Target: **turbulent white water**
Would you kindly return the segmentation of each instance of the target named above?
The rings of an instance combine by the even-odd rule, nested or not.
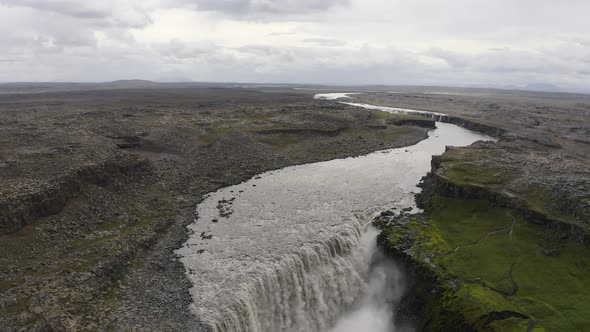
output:
[[[352,331],[391,331],[393,322],[392,311],[403,290],[403,278],[393,263],[380,259],[375,244],[376,231],[367,226],[376,213],[388,209],[415,208],[413,194],[419,190],[416,185],[429,169],[432,155],[443,153],[447,145],[464,146],[479,140],[492,138],[449,124],[437,123],[437,129],[430,132],[429,138],[411,147],[376,152],[362,157],[341,159],[292,167],[265,173],[241,184],[221,189],[208,195],[197,208],[198,217],[190,227],[194,234],[178,252],[192,282],[193,312],[213,331]]]
[[[356,300],[356,305],[352,310],[338,320],[336,324],[329,332],[356,332],[360,331],[383,332],[390,332],[394,330],[394,318],[393,316],[394,308],[399,302],[404,294],[405,288],[405,280],[403,275],[395,263],[378,250],[376,240],[379,231],[373,227],[369,227],[363,236],[357,252],[363,253],[365,258],[364,265],[369,267],[365,280],[367,288]]]

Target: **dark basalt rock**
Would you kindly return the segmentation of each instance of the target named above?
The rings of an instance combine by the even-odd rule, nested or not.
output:
[[[389,119],[386,123],[391,124],[398,126],[407,126],[405,125],[417,126],[427,128],[432,128],[432,129],[436,128],[436,123],[434,120],[426,119]]]
[[[396,214],[393,211],[389,210],[385,211],[384,211],[379,214],[382,216],[393,216]]]

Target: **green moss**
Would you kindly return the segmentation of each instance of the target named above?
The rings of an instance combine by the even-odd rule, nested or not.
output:
[[[3,310],[9,313],[15,313],[22,312],[28,310],[30,298],[28,297],[20,297],[13,303],[9,305],[3,307],[2,311]]]
[[[327,130],[323,134],[320,130],[316,130],[314,134],[305,132],[300,133],[287,131],[261,135],[256,135],[256,139],[277,148],[289,148],[293,146],[298,145],[297,149],[311,151],[311,145],[316,143],[319,136],[327,146],[329,144],[340,145],[342,142],[363,140],[377,144],[381,143],[384,147],[386,143],[399,141],[407,137],[411,137],[416,135],[416,128],[408,126],[400,127],[394,126],[390,126],[380,129],[371,128],[370,125],[384,125],[379,121],[373,118],[368,122],[368,126],[355,126],[347,128],[337,132],[331,130]],[[254,127],[247,129],[255,134],[265,130],[287,129],[275,126],[275,127],[265,126],[267,127]],[[338,146],[331,146],[331,149],[326,149],[322,153],[329,151],[338,151]],[[378,112],[382,113],[389,114],[384,112]]]
[[[562,221],[575,224],[579,223],[579,221],[572,218],[572,216],[562,212],[559,208],[559,201],[552,195],[548,189],[538,184],[533,184],[528,187],[524,197],[528,209],[537,213],[544,215],[549,219]]]
[[[413,264],[423,264],[425,257],[431,257],[432,265],[427,265],[441,277],[437,287],[441,294],[429,310],[429,314],[433,319],[429,326],[451,326],[441,312],[459,312],[468,324],[478,330],[505,331],[527,331],[533,323],[536,331],[590,331],[590,248],[573,240],[563,239],[563,234],[557,234],[548,227],[529,223],[515,211],[493,206],[484,200],[465,200],[435,196],[432,200],[434,204],[422,217],[422,223],[418,218],[410,223],[386,227],[384,232],[389,248],[399,248],[401,243],[409,237],[413,239],[410,251],[414,253]],[[558,250],[551,256],[544,255],[541,249],[547,246],[547,242],[559,242]],[[505,313],[504,317],[497,317],[498,313]],[[452,282],[457,287],[446,287]]]
[[[259,141],[276,147],[285,147],[290,145],[297,144],[304,140],[303,136],[295,134],[283,134],[279,135],[273,135],[263,136],[258,138]]]
[[[210,144],[218,140],[229,132],[229,128],[225,128],[216,127],[207,129],[206,133],[200,136],[199,139],[203,144]]]
[[[250,122],[256,123],[260,122],[261,123],[265,123],[270,121],[274,118],[275,118],[276,114],[271,112],[266,112],[268,113],[261,113],[244,116],[241,116],[237,117],[237,119],[247,123]]]
[[[409,126],[399,127],[385,124],[388,119],[399,118],[411,118],[424,119],[419,117],[400,114],[395,114],[379,111],[370,111],[369,116],[364,113],[360,119],[359,114],[351,113],[350,119],[335,116],[329,112],[319,111],[310,120],[309,115],[297,113],[263,112],[236,117],[218,118],[205,125],[204,133],[199,136],[200,143],[211,144],[221,139],[233,131],[246,133],[252,133],[254,138],[261,142],[280,149],[285,149],[297,145],[299,149],[309,149],[313,143],[317,143],[318,137],[327,144],[337,144],[350,139],[358,140],[360,136],[366,140],[384,144],[388,142],[395,142],[407,136],[415,135],[416,128]],[[318,129],[318,119],[324,122]],[[337,128],[341,128],[340,132],[334,132]],[[305,132],[306,130],[314,131],[314,133]],[[327,151],[334,151],[331,146]],[[267,131],[277,131],[271,134]],[[386,128],[377,128],[381,126],[386,126]],[[296,130],[302,130],[299,134]]]
[[[466,185],[482,187],[487,187],[491,189],[502,189],[512,176],[504,174],[498,170],[488,166],[480,165],[475,166],[467,164],[449,162],[444,164],[444,166],[439,172],[439,174],[452,183],[462,186]]]
[[[1,280],[0,281],[0,293],[11,288],[19,285],[25,282],[25,278],[15,278],[11,279],[5,278]]]
[[[82,255],[78,261],[72,266],[71,266],[69,270],[76,272],[82,272],[86,271],[89,267],[94,266],[97,262],[98,259],[96,254],[85,254],[87,255]]]

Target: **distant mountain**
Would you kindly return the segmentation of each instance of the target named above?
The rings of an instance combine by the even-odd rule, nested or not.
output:
[[[51,92],[75,91],[94,90],[117,89],[136,89],[176,87],[188,87],[198,85],[198,83],[163,83],[146,80],[132,79],[127,80],[120,80],[109,82],[26,82],[0,83],[0,94],[42,93]]]
[[[547,83],[533,83],[531,84],[527,84],[524,88],[524,90],[536,91],[551,92],[561,92],[564,90],[563,89],[553,84]]]
[[[126,80],[117,80],[115,81],[102,83],[102,85],[119,87],[121,88],[125,87],[129,88],[144,87],[149,87],[161,85],[161,83],[159,83],[147,80],[133,79],[130,79]]]
[[[155,83],[154,81],[138,79],[120,79],[122,80],[117,80],[109,82],[103,82],[106,83]]]

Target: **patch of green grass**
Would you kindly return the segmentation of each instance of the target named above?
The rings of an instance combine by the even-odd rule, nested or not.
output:
[[[284,133],[282,134],[266,135],[262,135],[258,137],[258,141],[277,147],[284,147],[295,144],[299,143],[305,139],[303,135],[293,134]]]
[[[109,238],[113,237],[116,233],[117,229],[122,226],[125,226],[123,221],[119,218],[112,218],[104,222],[94,229],[88,234],[95,234],[91,239],[83,238],[71,241],[72,249],[82,249],[90,247],[98,244]]]
[[[557,234],[549,227],[528,223],[516,211],[493,206],[488,201],[455,199],[435,196],[433,208],[426,212],[426,223],[412,222],[403,229],[396,227],[388,231],[388,240],[394,243],[412,232],[418,232],[413,249],[421,257],[434,257],[433,262],[448,280],[452,280],[459,286],[458,290],[451,290],[450,301],[438,304],[460,311],[468,322],[480,330],[503,331],[527,331],[530,321],[521,317],[507,317],[486,322],[485,316],[492,312],[515,312],[529,317],[535,324],[537,331],[590,331],[590,247],[572,240],[559,238],[564,234]],[[557,253],[551,256],[544,255],[540,249],[547,245],[547,241],[562,242]]]
[[[470,244],[481,239],[486,233],[505,229],[511,226],[512,222],[511,218],[506,218],[506,211],[502,209],[497,209],[490,206],[489,203],[483,200],[472,200],[466,201],[449,199],[445,197],[438,196],[434,196],[431,201],[434,209],[438,212],[430,216],[432,222],[431,224],[437,228],[441,236],[453,247]],[[465,233],[464,229],[471,230]],[[490,223],[491,220],[495,221]]]
[[[34,326],[39,321],[39,316],[29,311],[31,297],[27,296],[17,298],[15,302],[11,304],[4,306],[0,312],[0,317],[6,314],[12,315],[19,314],[18,318],[19,322],[26,326]]]
[[[238,119],[245,122],[257,122],[261,121],[263,122],[267,122],[273,119],[273,118],[277,115],[271,112],[267,112],[265,113],[259,113],[253,114],[246,116],[240,116],[236,119]]]
[[[106,221],[96,228],[96,231],[105,232],[110,232],[116,230],[119,226],[121,224],[121,220],[118,218],[112,218]]]
[[[0,292],[4,292],[4,291],[9,289],[15,286],[16,285],[22,284],[24,281],[24,279],[20,278],[22,279],[6,279],[0,280]]]
[[[412,136],[412,133],[416,131],[416,128],[409,126],[395,127],[397,126],[390,126],[386,129],[382,130],[375,130],[371,131],[371,135],[372,133],[378,141],[379,140],[386,142],[394,142],[402,139],[407,136]]]
[[[207,133],[203,135],[200,136],[199,139],[203,144],[210,144],[218,140],[222,137],[226,135],[230,130],[229,128],[215,127],[207,129]]]
[[[96,254],[85,254],[87,255],[83,255],[78,259],[80,260],[72,265],[70,270],[76,272],[82,272],[86,271],[89,267],[94,266],[97,262],[98,259]]]
[[[527,206],[530,210],[546,216],[548,219],[564,221],[570,223],[577,224],[580,222],[569,215],[563,212],[558,208],[559,202],[550,192],[548,189],[538,184],[528,186],[525,198]]]
[[[296,145],[306,145],[307,140],[317,141],[319,139],[328,143],[333,141],[344,140],[351,138],[358,139],[359,136],[368,139],[380,142],[393,142],[402,139],[407,135],[413,136],[416,129],[409,126],[398,127],[393,125],[387,125],[386,129],[371,128],[371,126],[379,126],[386,125],[386,120],[394,118],[420,118],[414,116],[395,114],[379,111],[370,111],[369,116],[364,115],[360,118],[344,119],[340,116],[334,116],[327,112],[318,111],[311,119],[307,114],[266,112],[219,119],[210,124],[199,138],[203,144],[211,144],[225,136],[232,131],[255,134],[255,138],[261,142],[272,146],[281,149]],[[332,136],[327,132],[337,128],[347,128]],[[298,133],[294,130],[315,130],[317,134],[306,132]],[[325,123],[324,127],[317,128],[318,119]],[[283,131],[270,134],[260,132],[272,130]],[[321,134],[320,130],[326,130],[326,135]]]
[[[30,298],[28,297],[19,297],[15,302],[11,304],[6,306],[2,309],[6,311],[6,312],[15,313],[22,312],[28,309],[29,305]]]
[[[439,174],[450,182],[461,186],[468,185],[482,187],[487,187],[491,189],[499,189],[503,188],[510,178],[505,174],[494,168],[484,165],[471,165],[466,163],[456,162],[445,162],[443,168],[440,169]]]

